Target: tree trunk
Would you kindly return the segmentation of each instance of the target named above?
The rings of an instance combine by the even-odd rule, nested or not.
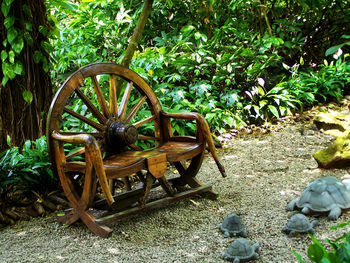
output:
[[[148,18],[151,12],[152,7],[154,0],[146,0],[145,2],[137,24],[134,30],[132,37],[131,37],[127,48],[123,58],[121,64],[126,67],[129,67],[131,61],[134,53],[137,47],[139,41],[142,35],[142,33]],[[122,80],[118,79],[116,84],[117,96],[119,96],[121,89],[122,84]]]
[[[39,64],[34,62],[34,51],[43,53],[43,60],[48,60],[48,56],[42,47],[42,41],[47,41],[47,35],[39,32],[39,26],[49,28],[47,17],[46,8],[43,1],[19,0],[12,2],[9,15],[14,15],[16,19],[14,25],[19,34],[22,34],[24,41],[24,46],[20,53],[16,55],[15,60],[22,63],[24,71],[23,73],[10,80],[3,87],[0,83],[0,149],[2,151],[8,147],[6,139],[9,135],[11,139],[11,146],[20,146],[27,140],[34,140],[45,134],[45,127],[46,117],[52,96],[52,87],[49,72],[44,72],[42,60]],[[0,11],[0,52],[4,50],[8,53],[12,47],[8,42],[6,48],[2,43],[7,37],[7,30],[4,25],[5,15]],[[34,96],[31,103],[25,101],[22,95],[24,91],[29,92]],[[0,82],[3,80],[4,75],[2,70],[0,70]],[[31,24],[31,29],[25,27],[24,21]],[[28,33],[34,41],[28,41]]]

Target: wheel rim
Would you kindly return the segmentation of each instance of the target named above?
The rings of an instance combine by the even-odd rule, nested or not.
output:
[[[82,68],[71,75],[64,83],[56,94],[51,105],[48,117],[47,135],[49,151],[52,162],[56,168],[63,186],[67,190],[70,201],[77,204],[83,202],[86,207],[90,205],[93,197],[90,193],[96,190],[96,178],[92,167],[86,165],[85,176],[81,174],[65,175],[62,168],[66,159],[70,160],[89,159],[89,154],[82,148],[77,148],[72,145],[59,143],[51,139],[52,132],[56,131],[67,135],[81,133],[86,133],[95,137],[101,149],[101,153],[105,156],[112,153],[129,149],[141,150],[140,145],[151,147],[150,140],[156,143],[160,140],[159,123],[159,113],[161,109],[158,99],[147,83],[136,73],[119,65],[108,63],[95,63]],[[119,78],[122,82],[121,92],[118,97],[117,84]],[[138,143],[134,144],[135,139],[137,137]],[[137,128],[138,134],[134,135]],[[64,158],[58,156],[62,154]]]

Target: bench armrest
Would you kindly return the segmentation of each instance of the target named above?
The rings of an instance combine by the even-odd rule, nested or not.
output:
[[[222,164],[220,163],[216,150],[210,131],[208,124],[206,120],[203,116],[198,113],[194,112],[176,113],[171,113],[163,111],[161,111],[161,117],[179,119],[192,119],[196,120],[203,134],[204,138],[207,143],[212,156],[215,161],[217,165],[219,170],[223,177],[227,177],[226,176],[225,170]]]
[[[86,151],[89,155],[93,165],[101,187],[106,199],[107,203],[111,206],[114,202],[114,200],[109,189],[106,175],[103,164],[103,161],[100,149],[96,140],[92,135],[87,134],[65,135],[61,134],[57,131],[53,131],[51,135],[53,139],[63,142],[67,143],[76,144],[81,144],[85,145]]]

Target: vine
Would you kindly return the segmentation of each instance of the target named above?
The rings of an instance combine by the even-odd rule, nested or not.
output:
[[[33,23],[34,19],[31,9],[27,4],[23,4],[15,5],[15,0],[3,0],[1,6],[1,11],[4,17],[4,25],[5,29],[3,42],[1,43],[3,47],[1,53],[2,69],[3,77],[1,81],[3,87],[5,87],[9,80],[13,80],[16,76],[25,75],[26,71],[24,64],[25,64],[21,59],[24,50],[25,44],[32,50],[37,49],[33,51],[33,59],[36,64],[42,63],[42,67],[45,72],[48,72],[49,68],[49,62],[46,54],[50,51],[51,47],[48,41],[41,41],[40,45],[35,45],[35,41],[33,38]],[[23,98],[27,103],[31,103],[33,99],[33,93],[27,89],[22,92]],[[47,37],[49,30],[47,26],[41,25],[39,28],[39,32],[45,37]]]

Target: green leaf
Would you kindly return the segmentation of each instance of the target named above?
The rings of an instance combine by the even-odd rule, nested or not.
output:
[[[41,41],[41,45],[44,50],[48,53],[50,53],[50,52],[52,49],[52,47],[50,43],[46,41]]]
[[[26,41],[29,46],[33,46],[34,42],[33,38],[32,37],[29,33],[30,32],[25,32],[24,35],[24,37]]]
[[[39,63],[42,59],[43,55],[40,51],[36,50],[34,53],[33,58],[35,63]]]
[[[15,28],[11,27],[8,31],[7,34],[7,38],[10,44],[14,43],[13,42],[16,38],[18,34],[17,30]]]
[[[324,253],[322,248],[317,244],[312,244],[310,245],[309,245],[307,253],[309,258],[310,259],[314,262],[320,262],[323,257]]]
[[[304,60],[302,56],[300,58],[300,65],[304,65]]]
[[[191,25],[187,25],[181,28],[181,32],[182,32],[187,36],[191,31],[195,29],[195,27]]]
[[[39,27],[39,31],[43,36],[47,36],[48,31],[47,27],[40,25]]]
[[[307,262],[303,260],[301,255],[294,251],[291,251],[291,253],[295,255],[298,261],[302,263],[307,263]]]
[[[1,59],[3,63],[7,58],[8,57],[8,53],[4,50],[2,50],[1,53]]]
[[[333,46],[330,48],[326,50],[325,55],[325,56],[332,55],[338,51],[338,49],[343,47],[344,45],[345,44],[341,44],[339,45]]]
[[[12,49],[11,51],[10,49],[9,54],[9,62],[13,64],[14,63],[15,55],[15,54]]]
[[[171,9],[173,6],[173,1],[171,0],[167,0],[168,5]]]
[[[349,262],[347,261],[341,261],[337,255],[333,253],[328,253],[329,263],[336,263]]]
[[[5,86],[9,79],[7,76],[4,76],[2,80],[2,85]]]
[[[276,107],[272,105],[268,105],[268,107],[272,113],[276,118],[279,118],[279,113]]]
[[[4,25],[6,29],[8,29],[14,25],[15,21],[15,16],[12,15],[7,17],[6,18],[4,21]]]
[[[43,70],[46,72],[48,72],[49,68],[49,64],[46,57],[44,55],[42,58],[43,66]]]
[[[5,1],[7,5],[11,5],[13,1],[14,3],[14,0],[5,0]]]
[[[344,222],[346,223],[341,223],[334,226],[331,226],[330,229],[333,230],[334,230],[345,227],[346,226],[350,225],[350,222]]]
[[[32,102],[33,98],[33,94],[29,91],[23,91],[22,95],[24,100],[28,103],[30,104]]]
[[[16,75],[14,72],[13,68],[13,64],[11,64],[6,62],[2,64],[2,70],[5,77],[6,75],[9,79],[13,79]]]
[[[17,37],[15,42],[11,43],[12,49],[18,54],[20,54],[24,46],[24,44],[23,37],[21,36],[19,36]]]
[[[24,21],[25,27],[27,31],[32,31],[32,23],[31,23],[28,21]]]
[[[5,1],[3,1],[1,6],[1,10],[5,18],[6,17],[7,17],[8,14],[10,10],[11,6],[11,4],[7,4],[7,2]]]
[[[31,18],[32,18],[32,14],[31,10],[28,5],[24,4],[22,5],[22,9],[27,16]]]
[[[20,74],[24,73],[24,68],[21,62],[20,61],[16,61],[14,71],[17,75],[22,75]]]
[[[8,134],[7,136],[7,144],[10,148],[11,146],[11,138]]]
[[[286,41],[284,44],[288,49],[289,47],[289,49],[293,47],[291,42],[290,41]]]
[[[73,11],[74,11],[78,9],[78,6],[72,3],[66,2],[68,1],[60,0],[53,0],[53,1],[55,5],[55,6],[66,9]]]

